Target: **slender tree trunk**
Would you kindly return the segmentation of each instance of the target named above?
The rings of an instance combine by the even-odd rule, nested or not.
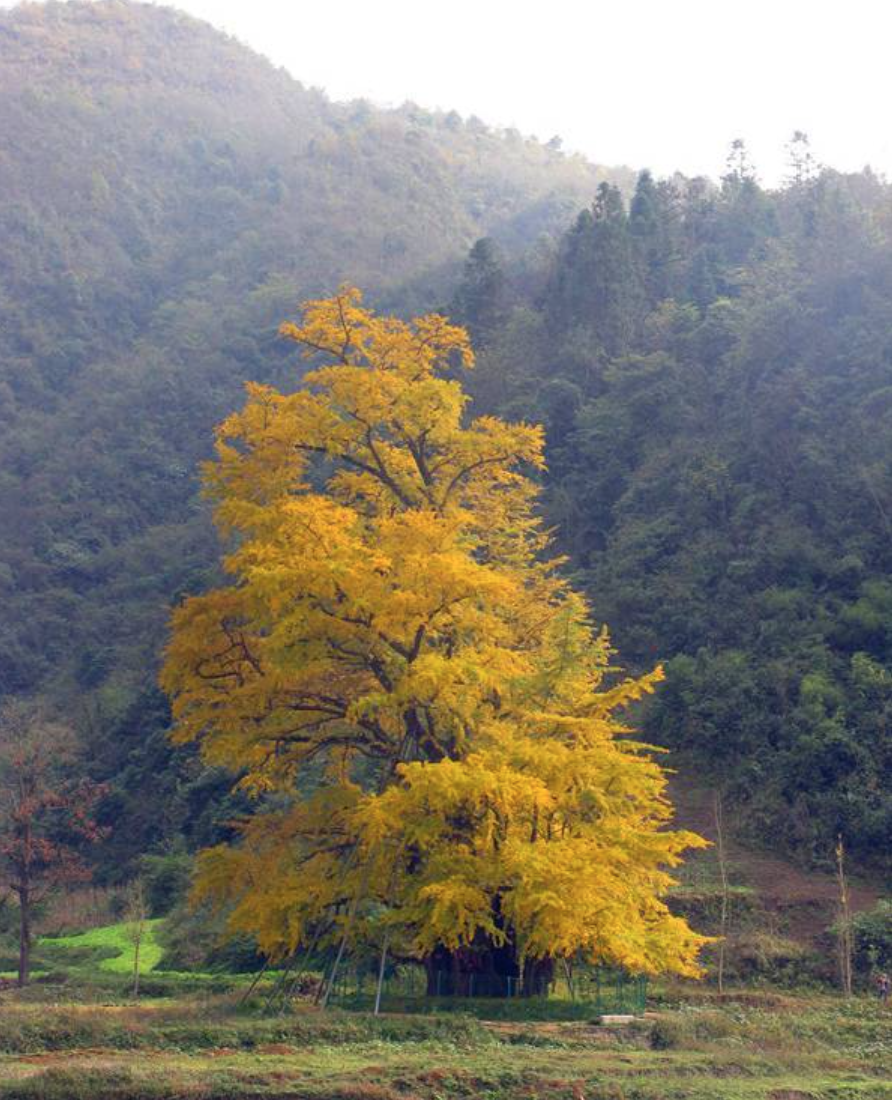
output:
[[[132,996],[138,999],[140,982],[140,959],[141,947],[146,931],[147,910],[143,883],[141,879],[136,879],[130,885],[129,892],[128,911],[129,923],[126,931],[128,938],[134,949]]]
[[[569,993],[572,1000],[575,1000],[575,988],[573,979],[573,975],[571,963],[565,957],[562,962]]]
[[[133,998],[138,998],[139,994],[140,972],[140,955],[141,935],[135,940],[134,949],[134,970],[133,993]]]
[[[285,991],[288,980],[292,970],[297,960],[296,954],[293,951],[285,963],[285,967],[276,980],[270,992],[265,1005],[264,1010],[266,1012],[270,1010],[278,997]]]
[[[724,975],[726,942],[729,920],[730,896],[725,845],[725,841],[722,800],[720,793],[716,791],[714,802],[714,812],[716,832],[716,851],[721,884],[721,900],[717,974],[718,993],[723,994],[724,990]]]
[[[853,953],[853,943],[850,906],[847,881],[844,864],[844,849],[842,837],[839,835],[836,848],[837,874],[839,889],[838,945],[841,987],[846,996],[851,996],[853,991],[852,961]]]
[[[389,935],[385,934],[381,952],[375,1000],[374,1005],[374,1015],[379,1015],[384,981]]]
[[[303,960],[289,986],[285,987],[281,1012],[284,1013],[290,999],[297,995],[301,979],[306,971],[314,956],[315,951],[322,935],[323,927],[321,924],[316,930],[309,946],[304,953]],[[318,1003],[320,995],[321,983],[317,987],[314,1004]]]
[[[270,965],[270,958],[267,957],[262,966],[254,976],[249,986],[238,1001],[237,1007],[241,1007],[247,1002]]]
[[[340,965],[346,945],[349,932],[349,923],[341,940],[338,951],[332,967],[321,1003],[323,1009],[327,1008],[328,1003],[335,986]]]
[[[18,891],[20,914],[20,933],[19,956],[18,985],[22,987],[26,986],[30,979],[31,927],[31,901],[29,889],[25,888]]]

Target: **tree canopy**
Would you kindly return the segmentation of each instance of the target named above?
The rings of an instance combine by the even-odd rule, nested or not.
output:
[[[520,959],[584,954],[644,971],[697,972],[698,937],[662,901],[683,849],[703,843],[693,834],[665,829],[671,816],[662,769],[617,717],[621,710],[653,689],[662,670],[634,679],[614,678],[608,635],[592,631],[586,604],[561,578],[536,511],[537,486],[528,474],[543,467],[541,429],[485,416],[468,421],[458,372],[474,364],[467,333],[435,314],[404,322],[363,309],[359,292],[345,287],[335,298],[306,303],[302,322],[281,330],[318,363],[294,394],[250,383],[246,406],[218,428],[217,459],[205,472],[218,523],[233,545],[224,565],[233,583],[188,600],[175,612],[162,683],[173,699],[177,739],[198,742],[206,760],[231,768],[260,801],[235,842],[203,853],[197,891],[232,905],[231,928],[255,933],[264,951],[280,958],[316,938],[359,943],[388,934],[409,955],[509,943]]]
[[[19,910],[19,986],[29,983],[34,908],[55,892],[90,879],[90,869],[85,857],[87,846],[101,838],[104,830],[94,821],[95,804],[104,792],[102,788],[77,772],[76,739],[72,729],[46,713],[41,705],[8,699],[0,708],[0,885],[15,897]]]

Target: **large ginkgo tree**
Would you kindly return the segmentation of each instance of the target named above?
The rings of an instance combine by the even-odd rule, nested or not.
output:
[[[163,674],[181,742],[198,742],[207,761],[231,769],[256,797],[256,812],[240,822],[237,841],[203,852],[195,892],[224,904],[231,930],[251,932],[274,960],[313,944],[355,951],[388,942],[393,953],[439,967],[489,969],[524,977],[560,958],[581,957],[644,972],[696,973],[700,938],[663,901],[683,849],[703,843],[691,833],[671,830],[664,771],[617,717],[659,682],[660,669],[638,679],[618,676],[606,632],[593,630],[585,603],[563,580],[536,512],[536,472],[544,467],[541,429],[484,416],[469,421],[459,375],[474,362],[466,333],[436,314],[406,322],[367,311],[357,290],[344,287],[334,298],[305,304],[301,324],[285,324],[281,331],[316,362],[294,394],[250,383],[246,405],[218,428],[217,456],[205,472],[220,528],[231,549],[224,562],[232,583],[188,600],[176,610]]]

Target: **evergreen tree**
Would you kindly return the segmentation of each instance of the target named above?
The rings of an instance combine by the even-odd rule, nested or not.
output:
[[[590,330],[606,356],[615,356],[627,349],[642,316],[643,292],[640,276],[633,258],[633,243],[622,195],[616,187],[603,183],[599,187],[591,210],[583,211],[563,241],[547,296],[547,311],[552,328],[565,331],[578,325]]]
[[[666,181],[657,184],[648,170],[643,170],[639,176],[629,210],[629,226],[641,269],[643,284],[648,304],[651,308],[671,295],[675,281],[675,270],[679,257],[674,208],[678,197],[672,184]]]
[[[507,291],[506,280],[498,247],[491,238],[480,238],[472,247],[464,265],[463,274],[449,311],[451,317],[459,324],[468,329],[474,343],[479,348],[485,347],[497,329],[505,320]]]

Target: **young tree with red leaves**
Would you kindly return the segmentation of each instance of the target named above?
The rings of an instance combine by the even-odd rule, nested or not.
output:
[[[77,741],[70,728],[48,716],[38,707],[15,701],[0,708],[0,885],[17,897],[20,913],[20,940],[18,984],[24,987],[29,981],[34,907],[56,890],[90,879],[90,872],[83,858],[84,846],[101,838],[106,831],[95,823],[93,811],[105,787],[77,775]]]

